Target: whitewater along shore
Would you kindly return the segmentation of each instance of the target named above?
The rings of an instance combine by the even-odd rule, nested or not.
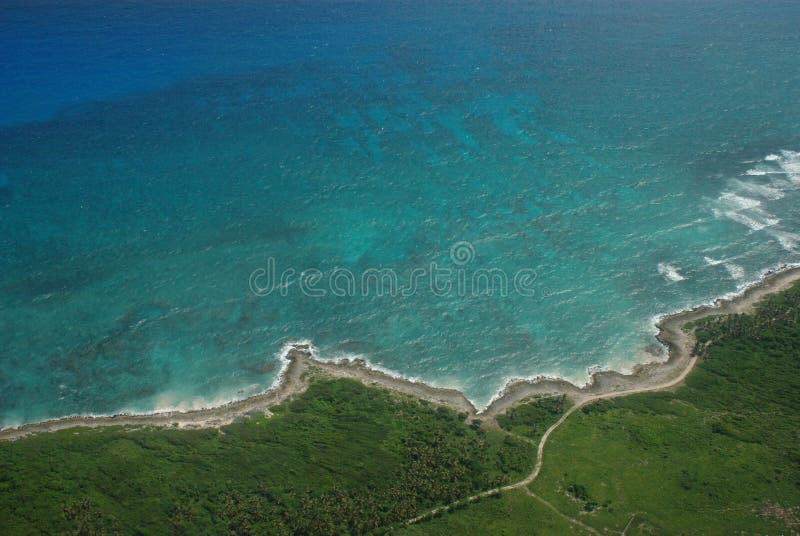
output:
[[[766,273],[760,281],[743,289],[740,293],[728,298],[721,298],[709,305],[704,305],[662,317],[657,323],[658,332],[656,338],[669,349],[667,361],[641,364],[636,365],[630,374],[624,374],[614,371],[601,371],[593,374],[585,387],[578,387],[564,380],[544,378],[535,378],[531,380],[516,380],[509,382],[482,413],[489,416],[495,416],[503,412],[520,400],[539,395],[566,394],[576,406],[586,400],[613,393],[630,394],[637,392],[652,391],[675,386],[691,369],[695,362],[693,354],[695,340],[692,332],[683,329],[686,324],[710,316],[746,313],[751,312],[756,304],[768,295],[786,290],[800,279],[800,267],[793,267]]]
[[[692,333],[682,330],[686,324],[707,316],[748,312],[766,295],[788,289],[794,282],[800,280],[800,266],[766,274],[762,280],[733,297],[664,317],[658,323],[658,338],[669,350],[667,361],[637,365],[631,374],[608,371],[594,372],[587,386],[579,387],[564,380],[541,378],[510,381],[486,409],[480,411],[458,390],[433,387],[424,383],[395,376],[371,368],[361,359],[328,362],[315,359],[309,344],[295,344],[286,354],[287,364],[276,387],[264,393],[216,407],[187,411],[172,411],[148,414],[122,414],[111,416],[74,416],[23,425],[19,427],[0,430],[0,440],[14,440],[30,434],[55,431],[75,427],[126,426],[198,428],[223,426],[244,415],[258,412],[270,415],[269,408],[305,391],[313,377],[349,378],[370,386],[380,387],[449,407],[470,417],[494,417],[524,399],[538,395],[567,395],[575,405],[600,396],[616,393],[622,395],[677,386],[694,366],[695,358],[692,354],[694,339]]]

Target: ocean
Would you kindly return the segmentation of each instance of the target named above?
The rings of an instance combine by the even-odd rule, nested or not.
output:
[[[634,364],[666,358],[655,336],[654,318],[735,292],[770,269],[800,262],[800,2],[727,0],[651,2],[396,1],[134,2],[8,0],[0,9],[0,427],[62,416],[198,408],[260,393],[278,380],[288,342],[310,340],[321,359],[360,356],[379,369],[461,391],[479,407],[487,404],[509,379],[553,376],[583,384],[596,369],[630,370]]]

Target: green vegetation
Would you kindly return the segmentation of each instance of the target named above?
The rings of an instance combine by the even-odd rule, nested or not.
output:
[[[537,398],[524,402],[497,419],[504,431],[486,429],[449,410],[346,380],[316,380],[305,394],[274,409],[275,417],[250,416],[220,430],[182,430],[117,428],[68,430],[0,444],[0,527],[3,533],[101,533],[323,534],[399,532],[405,534],[582,534],[586,533],[665,534],[793,534],[800,529],[800,287],[767,299],[754,315],[706,319],[696,323],[697,351],[703,358],[681,387],[672,392],[646,393],[593,403],[572,414],[550,437],[540,477],[531,486],[458,506],[422,523],[404,528],[400,522],[440,505],[453,503],[481,491],[521,479],[532,467],[535,440],[568,408],[565,398]]]
[[[496,420],[502,428],[512,433],[529,438],[537,442],[547,429],[553,425],[570,406],[570,404],[565,395],[560,396],[538,397],[514,406],[503,414],[497,416]]]
[[[534,454],[533,445],[502,432],[471,427],[456,412],[347,380],[316,380],[305,394],[276,408],[272,419],[254,415],[218,430],[135,429],[131,428],[71,429],[0,444],[0,526],[3,534],[49,533],[104,534],[140,532],[150,534],[329,534],[377,532],[439,504],[446,504],[479,491],[522,478],[530,470]]]
[[[594,403],[573,414],[553,433],[545,451],[542,473],[530,488],[566,516],[579,521],[601,533],[652,534],[795,534],[800,532],[800,328],[800,286],[762,302],[756,314],[705,319],[697,323],[698,351],[703,359],[675,392],[648,393]],[[498,512],[477,504],[449,515],[448,527],[471,527],[467,532],[475,534],[490,533]],[[559,534],[567,532],[548,528],[542,509],[518,500],[506,511],[507,527],[532,526],[538,533]],[[438,520],[421,525],[418,533],[437,526]]]

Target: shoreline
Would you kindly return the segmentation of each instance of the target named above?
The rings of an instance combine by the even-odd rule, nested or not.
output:
[[[270,415],[269,408],[305,391],[309,384],[309,376],[320,375],[325,377],[353,379],[366,385],[379,387],[448,407],[472,417],[493,418],[526,398],[539,395],[566,395],[576,405],[600,395],[658,390],[665,385],[676,385],[689,373],[695,362],[692,352],[695,337],[682,329],[685,324],[709,316],[748,312],[767,295],[785,290],[800,279],[800,267],[794,266],[765,272],[761,280],[715,302],[661,317],[656,324],[658,331],[656,338],[669,349],[667,361],[636,364],[630,374],[613,371],[599,371],[591,374],[589,382],[581,388],[565,380],[544,377],[510,380],[483,410],[479,410],[458,390],[431,386],[423,382],[399,377],[371,367],[362,359],[345,359],[338,361],[320,361],[313,356],[313,347],[306,343],[295,343],[285,354],[287,363],[273,386],[263,393],[210,408],[185,411],[171,411],[141,414],[121,414],[110,416],[72,416],[26,424],[17,427],[0,429],[0,441],[18,439],[34,433],[51,432],[75,427],[132,426],[192,429],[224,426],[245,415],[258,412]]]
[[[786,290],[800,279],[800,266],[788,266],[765,272],[761,279],[715,301],[659,317],[654,325],[657,329],[656,339],[668,349],[667,360],[636,364],[628,374],[610,370],[594,372],[585,386],[579,387],[563,379],[542,377],[509,381],[505,386],[483,411],[485,415],[494,416],[503,412],[522,399],[539,395],[567,395],[576,406],[586,399],[614,393],[624,393],[657,390],[681,377],[686,375],[694,364],[692,353],[694,345],[694,335],[682,331],[685,324],[710,316],[750,312],[765,296]]]

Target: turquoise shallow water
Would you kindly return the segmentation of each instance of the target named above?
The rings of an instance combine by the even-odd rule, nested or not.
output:
[[[670,2],[663,5],[553,3],[312,3],[206,3],[192,7],[163,3],[15,5],[0,6],[0,58],[5,66],[0,123],[0,426],[71,414],[197,407],[246,396],[268,388],[279,374],[281,348],[288,339],[312,339],[322,358],[358,355],[392,372],[459,389],[482,406],[511,378],[553,374],[582,384],[591,366],[623,369],[658,356],[653,317],[711,300],[758,278],[764,269],[800,260],[800,67],[800,6],[793,2]],[[359,281],[367,269],[393,270],[402,286],[433,263],[451,271],[451,291],[434,291],[424,282],[409,295],[380,295],[373,286],[342,297],[330,291],[331,276],[346,268]],[[271,258],[277,272],[319,270],[324,297],[307,296],[299,281],[260,297],[249,288],[253,271],[267,268]],[[481,268],[529,274],[525,293],[459,292],[459,273],[468,283]]]

